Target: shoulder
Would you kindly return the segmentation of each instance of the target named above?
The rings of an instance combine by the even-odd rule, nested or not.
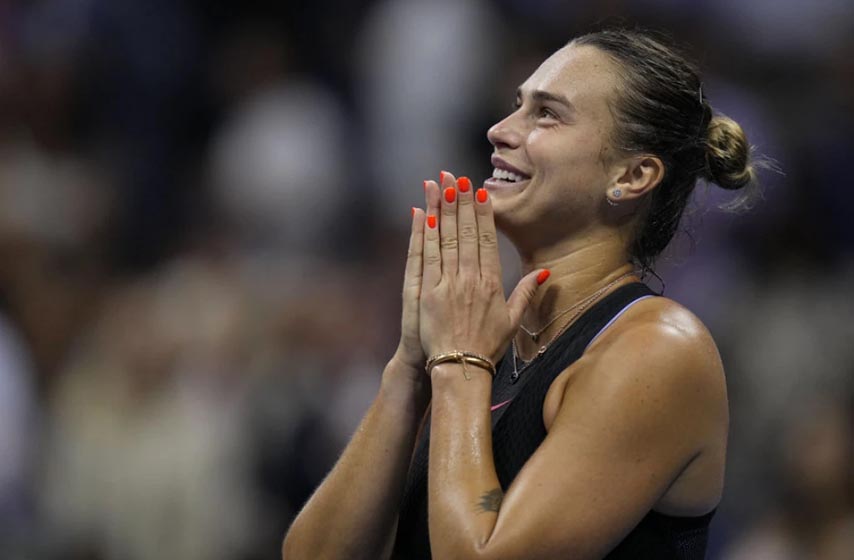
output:
[[[566,384],[563,403],[594,398],[614,411],[613,422],[621,417],[631,424],[647,418],[657,425],[664,423],[695,433],[701,440],[721,434],[728,424],[726,388],[722,363],[716,346],[709,331],[697,317],[682,305],[663,297],[654,297],[640,301],[631,307],[593,342],[579,361],[571,382]]]
[[[595,340],[579,360],[567,370],[543,448],[543,456],[561,462],[561,472],[603,481],[596,492],[621,496],[621,503],[632,512],[631,522],[635,524],[645,512],[667,500],[667,511],[705,512],[719,500],[728,427],[728,411],[722,365],[711,335],[698,318],[680,305],[663,298],[648,298],[632,306]]]
[[[590,362],[603,362],[613,366],[615,362],[626,362],[632,358],[634,367],[652,367],[663,376],[681,376],[688,369],[694,374],[690,377],[707,376],[722,381],[723,370],[717,347],[709,331],[698,317],[679,303],[664,297],[651,297],[638,302],[630,308],[592,343],[585,354]]]

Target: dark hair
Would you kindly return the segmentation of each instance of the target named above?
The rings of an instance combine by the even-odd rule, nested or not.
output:
[[[624,86],[614,101],[613,110],[616,124],[612,140],[615,147],[629,153],[650,153],[660,157],[665,166],[665,174],[660,185],[653,190],[638,225],[630,251],[632,257],[645,271],[650,269],[655,258],[663,251],[675,234],[684,211],[698,178],[703,178],[725,189],[735,190],[755,183],[755,166],[751,163],[750,146],[741,127],[733,120],[721,115],[714,115],[702,89],[702,83],[696,67],[665,39],[648,31],[617,29],[610,29],[583,35],[573,40],[571,44],[593,46],[605,52],[616,62]],[[755,187],[734,206],[745,206],[755,192]]]

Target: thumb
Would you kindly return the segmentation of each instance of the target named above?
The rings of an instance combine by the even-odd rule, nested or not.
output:
[[[530,303],[537,289],[541,285],[548,279],[550,272],[547,268],[533,271],[521,279],[511,294],[507,302],[510,321],[514,331],[518,328],[525,310]]]

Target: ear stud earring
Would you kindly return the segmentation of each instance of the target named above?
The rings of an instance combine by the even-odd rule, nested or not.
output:
[[[622,191],[618,188],[619,189],[614,189],[611,193],[612,198],[617,198],[621,197],[622,193]],[[613,206],[617,206],[619,204],[613,200],[609,197],[606,196],[606,200],[609,205]]]

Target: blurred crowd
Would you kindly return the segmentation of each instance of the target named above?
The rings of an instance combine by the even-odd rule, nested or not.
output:
[[[704,70],[704,93],[716,108],[742,123],[758,153],[774,158],[780,171],[763,173],[764,197],[750,212],[735,215],[717,209],[729,199],[722,191],[700,185],[680,233],[649,283],[695,311],[715,335],[727,370],[731,409],[730,453],[725,497],[713,524],[709,558],[728,560],[849,559],[854,549],[854,239],[850,163],[854,148],[854,3],[831,0],[578,0],[297,0],[227,2],[182,0],[0,0],[0,558],[48,560],[250,560],[277,557],[282,535],[296,512],[332,465],[378,388],[380,374],[397,341],[410,205],[422,205],[421,181],[445,169],[481,180],[491,174],[486,128],[509,110],[517,86],[553,49],[604,21],[656,27],[683,44]],[[501,245],[508,287],[518,275],[515,254]]]

